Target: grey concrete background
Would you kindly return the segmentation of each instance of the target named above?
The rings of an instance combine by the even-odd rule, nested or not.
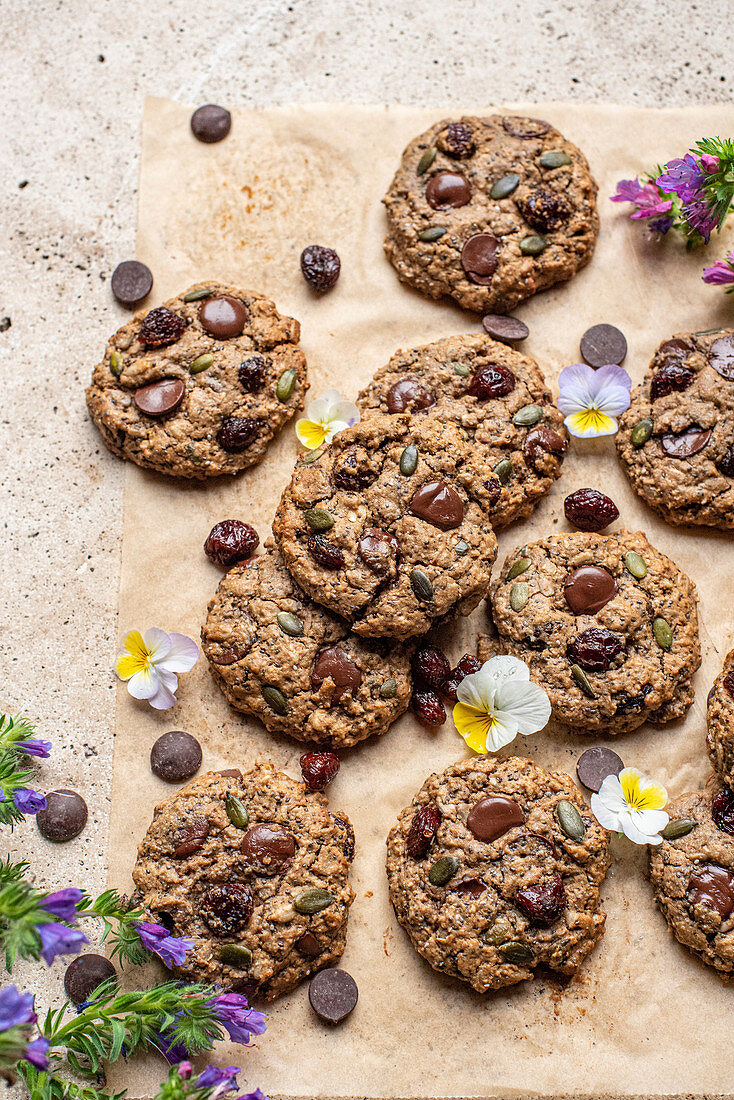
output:
[[[105,451],[87,420],[82,390],[105,340],[127,315],[113,302],[107,282],[117,262],[133,256],[140,121],[147,93],[196,104],[210,101],[242,106],[305,101],[402,102],[422,105],[552,99],[666,106],[729,101],[734,77],[728,33],[729,0],[566,3],[559,0],[454,0],[416,0],[405,6],[377,0],[195,0],[2,0],[0,14],[2,116],[0,318],[10,318],[10,328],[0,325],[0,422],[2,554],[2,628],[0,632],[0,709],[24,708],[54,745],[53,757],[40,768],[40,788],[75,787],[89,802],[90,822],[82,837],[61,848],[42,842],[31,820],[0,841],[0,848],[30,859],[39,883],[53,888],[75,883],[95,891],[103,882],[113,715],[122,466]],[[50,971],[19,966],[13,979],[39,991],[41,1002],[59,997],[65,965],[59,961]]]

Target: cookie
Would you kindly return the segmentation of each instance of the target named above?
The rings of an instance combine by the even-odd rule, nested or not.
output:
[[[617,437],[617,452],[636,493],[669,523],[734,528],[734,329],[723,329],[710,332],[679,333],[659,345],[643,382],[633,390],[630,407],[620,419]]]
[[[713,768],[724,782],[734,786],[734,649],[726,655],[721,673],[716,679],[709,693],[707,703],[707,747]]]
[[[350,631],[349,623],[319,606],[297,587],[271,542],[264,555],[234,566],[221,580],[202,630],[202,646],[215,679],[233,708],[260,718],[268,730],[285,733],[299,740],[346,748],[372,735],[381,734],[407,709],[411,695],[410,650],[406,646],[361,640]]]
[[[675,839],[663,839],[661,845],[650,848],[650,876],[656,900],[674,936],[706,963],[724,972],[734,972],[734,794],[715,782],[704,790],[682,795],[667,806],[671,821],[665,832],[678,834]]]
[[[133,876],[136,888],[133,901],[176,936],[193,940],[193,948],[175,972],[178,977],[272,1000],[320,969],[335,964],[344,950],[349,909],[355,896],[347,878],[354,851],[353,829],[342,813],[329,812],[326,797],[264,763],[244,772],[206,773],[156,807],[153,820],[138,850]]]
[[[486,592],[497,545],[490,518],[501,487],[484,457],[473,453],[464,433],[451,424],[435,419],[413,421],[407,415],[364,421],[337,434],[329,448],[311,454],[296,469],[277,510],[273,530],[287,567],[298,584],[316,601],[353,622],[353,630],[360,635],[401,638],[424,633],[435,620],[452,613],[469,614]]]
[[[399,818],[388,837],[387,870],[390,896],[397,917],[414,946],[434,969],[468,982],[482,993],[533,977],[539,964],[569,976],[575,973],[603,934],[605,919],[600,907],[599,889],[609,865],[608,833],[595,821],[570,776],[549,772],[526,759],[477,756],[431,776]]]
[[[481,454],[502,486],[491,516],[496,530],[521,517],[528,516],[559,475],[568,440],[561,413],[554,406],[537,362],[500,343],[480,335],[456,335],[422,347],[398,351],[356,399],[363,417],[379,415],[390,416],[404,411],[457,424],[467,436],[473,451]]]
[[[385,199],[389,229],[384,248],[400,279],[432,298],[451,297],[464,309],[503,314],[534,294],[571,278],[592,257],[599,226],[596,204],[597,187],[582,152],[545,121],[511,116],[442,120],[409,143]]]
[[[498,632],[497,640],[480,637],[479,656],[484,661],[496,650],[514,655],[528,663],[531,679],[547,691],[555,720],[579,732],[617,734],[637,728],[646,720],[658,725],[683,717],[694,699],[691,678],[701,662],[695,585],[673,562],[650,545],[642,533],[623,531],[610,535],[575,533],[551,536],[510,553],[491,591],[491,613]]]
[[[302,407],[307,384],[305,355],[297,348],[301,327],[295,319],[280,315],[271,301],[254,292],[215,282],[200,283],[155,309],[139,312],[109,340],[103,361],[95,367],[86,395],[89,412],[109,450],[118,456],[164,474],[200,479],[223,474],[233,474],[262,460],[277,431]]]

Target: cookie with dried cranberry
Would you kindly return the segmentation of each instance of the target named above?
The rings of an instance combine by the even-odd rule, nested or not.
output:
[[[680,796],[666,807],[671,819],[661,844],[650,848],[650,876],[656,900],[674,936],[707,964],[727,973],[734,972],[734,793],[714,779],[705,789]]]
[[[279,314],[273,302],[257,293],[215,282],[200,283],[153,310],[139,312],[109,340],[103,361],[94,368],[91,385],[86,392],[88,409],[108,449],[118,456],[164,474],[197,479],[235,473],[262,460],[270,443],[285,423],[302,408],[307,387],[305,358],[298,346],[300,326],[297,320]]]
[[[575,974],[603,933],[605,920],[598,894],[609,864],[608,834],[596,821],[569,775],[548,771],[526,759],[477,756],[430,776],[388,835],[387,871],[390,896],[395,912],[416,950],[437,970],[470,983],[480,993],[532,978],[537,965],[568,975]]]
[[[384,247],[400,279],[432,298],[451,297],[467,310],[504,314],[532,295],[568,279],[590,260],[598,234],[597,187],[583,153],[544,120],[495,115],[440,121],[409,143],[385,199],[389,227]]]
[[[234,770],[203,775],[156,807],[151,825],[141,843],[132,876],[136,887],[135,902],[175,936],[193,940],[193,947],[175,973],[179,977],[272,1000],[322,968],[334,965],[344,950],[349,909],[355,896],[348,879],[355,846],[351,825],[341,812],[330,812],[325,794],[314,792],[267,764],[258,764],[245,773]]]
[[[465,433],[453,424],[437,419],[417,419],[406,415],[366,420],[337,434],[331,445],[298,465],[277,509],[273,530],[286,565],[296,581],[315,601],[352,621],[355,634],[401,638],[424,633],[433,621],[451,614],[469,614],[486,592],[497,545],[490,521],[502,487],[484,456],[474,452]]]
[[[384,733],[407,708],[411,695],[410,647],[378,640],[370,642],[353,635],[348,622],[313,602],[294,582],[276,549],[269,542],[265,554],[230,569],[221,580],[202,630],[202,646],[214,676],[230,704],[241,712],[257,716],[269,730],[288,734],[296,739],[335,747],[348,747],[368,737]]]
[[[710,332],[680,333],[658,345],[644,381],[633,390],[630,407],[620,419],[616,449],[634,489],[640,497],[667,521],[676,525],[703,525],[726,529],[734,529],[734,329],[723,329]]]
[[[497,639],[480,638],[479,656],[483,661],[498,650],[517,656],[528,664],[531,678],[549,694],[554,719],[582,733],[620,734],[636,728],[646,721],[660,725],[683,717],[693,701],[692,677],[701,662],[695,585],[672,561],[653,547],[641,532],[622,531],[611,535],[576,533],[552,536],[513,551],[507,558],[491,590],[491,613],[498,632]]]
[[[726,655],[721,673],[717,677],[709,693],[707,703],[707,747],[712,766],[723,781],[734,786],[734,649]]]
[[[446,338],[427,345],[397,352],[356,399],[363,416],[390,416],[403,412],[446,420],[461,427],[475,452],[480,452],[501,484],[501,493],[491,515],[496,530],[521,517],[529,515],[560,474],[568,439],[562,416],[553,404],[541,370],[535,360],[483,335],[460,335]]]

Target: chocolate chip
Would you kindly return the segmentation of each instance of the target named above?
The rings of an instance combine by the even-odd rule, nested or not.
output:
[[[353,978],[346,971],[336,968],[323,969],[313,977],[309,986],[309,1001],[314,1012],[326,1023],[336,1025],[346,1018],[354,1009],[358,1000],[358,988]]]
[[[573,613],[595,614],[600,610],[617,594],[618,588],[616,581],[605,568],[585,564],[567,575],[564,584],[564,596]]]
[[[207,818],[199,816],[193,818],[190,824],[179,829],[174,835],[172,857],[176,859],[181,859],[193,854],[202,847],[210,832],[210,826]]]
[[[689,877],[688,890],[692,896],[691,900],[694,906],[700,906],[718,914],[723,922],[729,918],[734,912],[734,875],[723,867],[713,864],[704,864]]]
[[[300,260],[302,275],[311,288],[319,294],[324,294],[335,286],[340,274],[341,263],[337,252],[333,249],[318,245],[310,245],[303,250]]]
[[[335,686],[332,697],[332,702],[338,702],[347,691],[356,693],[362,681],[362,674],[355,662],[350,659],[342,648],[337,645],[332,645],[321,649],[317,655],[314,662],[311,675],[311,684],[314,689],[318,689],[327,678],[332,680]]]
[[[402,413],[406,411],[416,412],[430,407],[436,404],[435,395],[423,387],[418,380],[412,377],[404,377],[390,387],[386,396],[386,405],[390,413]]]
[[[398,544],[394,536],[378,528],[370,528],[365,530],[358,540],[358,553],[370,570],[380,575],[386,575],[390,570],[392,561],[397,557]]]
[[[664,452],[669,456],[684,459],[692,456],[700,452],[709,444],[712,434],[712,429],[704,429],[694,426],[680,433],[667,433],[661,437],[661,445]]]
[[[725,476],[734,478],[734,444],[732,444],[717,465],[720,472],[724,474]]]
[[[565,454],[569,443],[558,433],[544,424],[540,424],[529,431],[523,446],[523,452],[530,465],[536,468],[541,456],[545,454],[550,454],[558,456]]]
[[[260,427],[260,420],[248,417],[231,417],[224,418],[216,436],[217,441],[221,448],[229,453],[239,453],[245,450],[250,443],[257,437]]]
[[[104,956],[93,953],[89,953],[74,959],[67,968],[64,978],[64,987],[67,995],[72,1002],[77,1005],[89,1000],[95,989],[103,982],[116,976],[116,970],[110,961]]]
[[[197,739],[185,731],[174,730],[163,734],[155,742],[150,753],[150,766],[154,774],[167,782],[182,782],[192,777],[200,768],[202,761],[202,749]]]
[[[231,778],[236,779],[241,781],[243,777],[242,772],[238,769],[225,769],[219,771],[218,774],[226,778]]]
[[[502,796],[488,796],[477,802],[470,811],[467,818],[467,827],[476,839],[483,842],[490,842],[497,839],[513,827],[524,823],[525,817],[521,807],[515,800]]]
[[[461,254],[461,261],[462,267],[471,282],[481,285],[489,285],[498,264],[498,254],[500,243],[497,237],[483,232],[472,236],[465,242]]]
[[[227,137],[231,128],[231,115],[228,110],[220,106],[212,104],[207,104],[200,107],[192,114],[190,122],[191,129],[195,137],[203,143],[216,143]]]
[[[296,942],[295,946],[305,957],[316,957],[321,953],[322,948],[315,936],[310,932],[305,932]]]
[[[120,304],[128,308],[133,308],[145,299],[152,289],[153,283],[153,277],[149,268],[144,264],[135,260],[121,262],[115,269],[112,275],[110,284],[113,295]]]
[[[712,344],[708,354],[708,362],[714,370],[727,380],[734,381],[734,337],[727,335],[718,339]]]
[[[614,751],[601,746],[596,746],[583,752],[577,763],[577,774],[580,782],[591,791],[598,792],[605,778],[609,775],[618,775],[624,767],[623,761]]]
[[[432,525],[444,531],[454,529],[462,524],[464,516],[464,506],[461,498],[454,488],[441,481],[432,481],[424,484],[414,493],[409,506],[412,513]]]
[[[155,418],[164,416],[176,410],[181,403],[186,391],[185,383],[179,379],[164,379],[157,382],[138,388],[134,394],[134,401],[137,408],[144,414]]]
[[[586,331],[580,340],[580,349],[582,357],[586,363],[596,369],[604,365],[613,364],[618,365],[623,362],[627,353],[627,342],[623,333],[612,324],[602,323],[593,326]]]
[[[529,334],[528,326],[516,317],[490,314],[483,317],[482,322],[485,331],[492,337],[503,342],[520,341],[526,339]]]
[[[462,207],[470,202],[472,194],[471,186],[462,174],[448,171],[441,171],[432,176],[427,185],[425,194],[427,202],[433,209],[440,210]]]
[[[686,341],[676,338],[664,342],[659,346],[655,354],[655,358],[659,366],[668,361],[680,361],[689,357],[691,353],[694,349]]]
[[[487,890],[487,885],[480,878],[466,878],[455,883],[450,887],[454,892],[474,898],[478,897]]]
[[[278,825],[265,823],[252,826],[247,830],[240,846],[240,850],[245,856],[248,862],[254,864],[259,872],[270,875],[276,874],[285,868],[295,854],[295,839],[292,833]]]
[[[198,313],[198,318],[202,328],[211,335],[219,339],[229,339],[241,335],[248,317],[247,308],[241,300],[226,295],[206,299],[200,307]]]
[[[69,841],[79,835],[85,827],[88,817],[88,809],[85,800],[76,792],[64,789],[46,793],[46,808],[39,811],[36,816],[37,828],[46,839],[57,843]]]

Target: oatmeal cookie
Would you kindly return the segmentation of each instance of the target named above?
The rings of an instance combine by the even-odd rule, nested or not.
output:
[[[726,655],[721,673],[716,679],[709,693],[707,703],[707,747],[713,768],[724,782],[734,786],[734,649]]]

